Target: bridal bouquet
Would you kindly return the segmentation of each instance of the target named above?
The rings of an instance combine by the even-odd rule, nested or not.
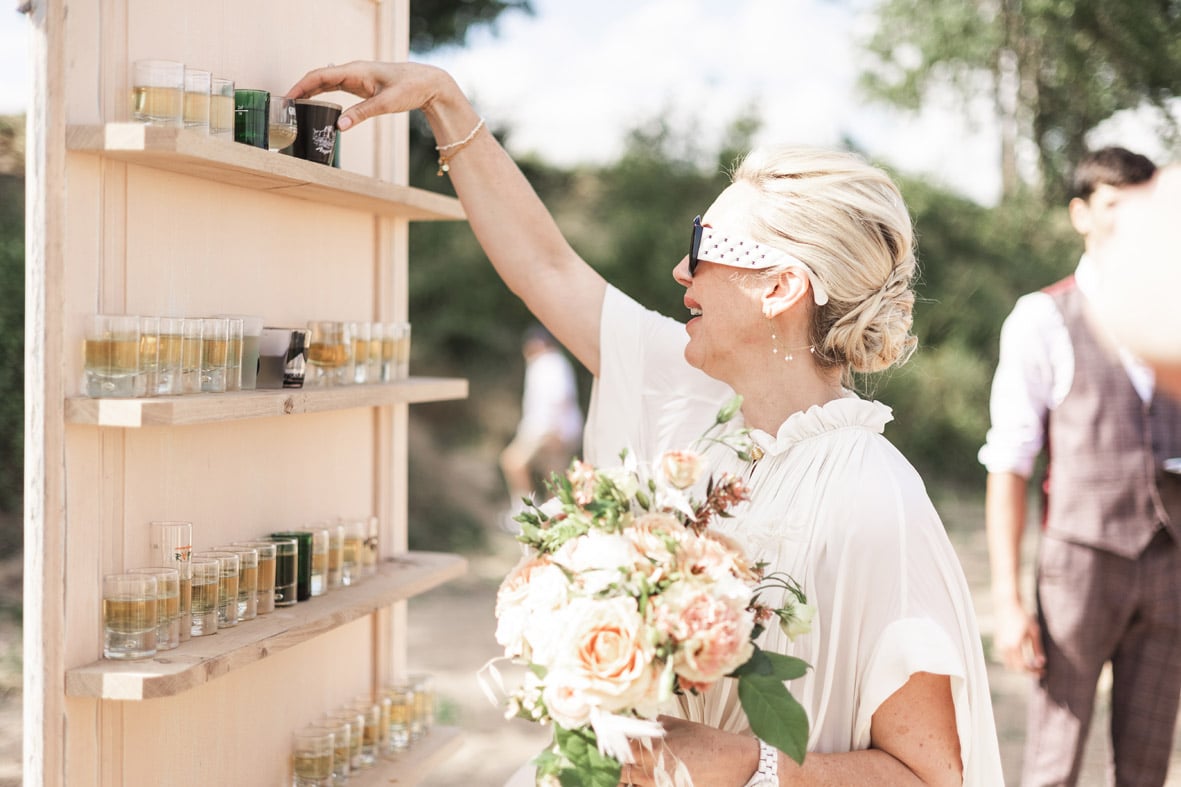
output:
[[[526,554],[499,587],[496,605],[497,638],[509,659],[528,666],[523,683],[509,693],[507,714],[554,726],[554,743],[536,758],[538,783],[616,787],[623,763],[631,761],[630,738],[659,738],[658,707],[677,692],[702,692],[726,676],[737,678],[740,701],[755,735],[802,762],[809,728],[805,713],[783,684],[808,670],[802,660],[758,649],[754,641],[773,618],[792,637],[807,631],[813,614],[798,583],[783,574],[765,574],[763,564],[750,564],[737,544],[708,528],[714,516],[725,517],[748,493],[740,479],[730,475],[708,478],[703,499],[691,497],[703,474],[704,460],[695,450],[666,452],[655,468],[644,468],[624,455],[623,467],[600,470],[576,459],[564,477],[555,475],[548,485],[553,497],[540,505],[531,504],[517,517]],[[735,415],[742,399],[736,398],[720,410],[715,423],[698,442],[723,443],[749,462],[759,453],[742,432],[720,437],[710,436]],[[762,599],[775,589],[783,601],[774,608]]]

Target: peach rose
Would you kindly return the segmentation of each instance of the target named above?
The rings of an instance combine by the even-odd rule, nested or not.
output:
[[[560,614],[560,630],[555,642],[554,659],[546,678],[547,687],[557,684],[572,685],[586,696],[588,703],[608,712],[613,712],[650,703],[658,691],[652,666],[653,650],[649,644],[645,625],[635,599],[630,597],[615,597],[605,599],[575,598]]]
[[[670,485],[678,489],[684,490],[696,484],[701,477],[704,463],[701,455],[693,451],[673,450],[664,453],[659,464],[664,476]]]

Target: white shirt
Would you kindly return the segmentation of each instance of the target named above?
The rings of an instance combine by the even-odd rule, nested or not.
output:
[[[755,430],[751,436],[767,453],[752,469],[725,449],[705,452],[714,469],[744,474],[751,496],[734,517],[713,525],[742,543],[752,561],[769,560],[770,570],[787,572],[800,582],[817,611],[812,632],[790,643],[776,625],[764,633],[761,646],[805,659],[813,669],[788,687],[809,713],[809,751],[840,752],[869,748],[871,714],[918,670],[950,676],[967,786],[994,787],[1003,781],[983,652],[968,586],[942,524],[915,470],[880,433],[892,416],[888,407],[848,396],[790,416],[775,435]],[[654,461],[664,450],[689,448],[732,394],[728,387],[688,365],[682,354],[688,338],[681,324],[646,310],[609,286],[602,314],[600,373],[595,382],[586,435],[589,462],[612,465],[625,445],[641,460]],[[724,680],[700,697],[688,697],[682,716],[736,733],[748,730],[733,680]]]
[[[1027,478],[1031,475],[1035,461],[1045,444],[1045,430],[1048,413],[1059,406],[1071,389],[1074,373],[1074,355],[1070,336],[1060,312],[1049,294],[1039,291],[1020,297],[1002,325],[998,365],[994,376],[990,400],[991,426],[977,458],[990,473],[1012,472]],[[1132,384],[1143,401],[1151,401],[1154,389],[1153,371],[1123,348],[1118,347],[1120,358]],[[1084,255],[1074,275],[1079,289],[1088,300],[1093,300],[1102,287],[1101,272],[1093,261]]]
[[[571,364],[559,349],[554,348],[544,351],[527,361],[524,382],[524,390],[522,404],[522,418],[517,427],[517,435],[521,437],[539,439],[551,434],[559,436],[564,443],[570,444],[576,442],[583,427],[583,418],[578,402],[574,372]]]

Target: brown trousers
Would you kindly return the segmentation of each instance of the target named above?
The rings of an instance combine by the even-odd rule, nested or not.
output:
[[[1160,787],[1166,780],[1181,692],[1181,548],[1163,529],[1135,560],[1050,537],[1042,537],[1037,568],[1038,614],[1047,666],[1030,699],[1022,783],[1026,787],[1072,786],[1078,782],[1083,750],[1093,713],[1097,682],[1104,664],[1112,662],[1111,741],[1113,759],[1108,768],[1108,783],[1120,787]]]

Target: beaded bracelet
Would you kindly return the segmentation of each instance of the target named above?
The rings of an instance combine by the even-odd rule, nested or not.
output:
[[[439,155],[437,176],[443,176],[444,172],[449,172],[449,162],[459,151],[473,140],[476,135],[485,124],[485,120],[482,117],[477,124],[467,136],[459,141],[443,145],[436,145],[435,148]],[[449,151],[454,151],[447,155],[445,154]]]

